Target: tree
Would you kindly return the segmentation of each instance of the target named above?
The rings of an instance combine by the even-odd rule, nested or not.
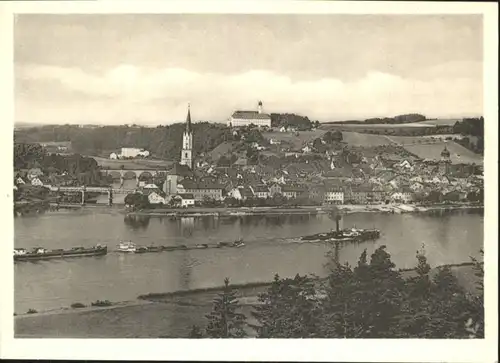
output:
[[[257,331],[259,338],[308,338],[315,337],[319,331],[320,315],[319,305],[317,300],[315,287],[313,279],[307,276],[296,275],[294,279],[287,278],[281,279],[276,274],[274,280],[266,292],[259,295],[260,305],[255,306],[252,315],[259,323],[251,326]]]
[[[203,336],[202,330],[196,325],[193,325],[190,332],[188,336],[188,338],[202,338]]]
[[[246,322],[246,316],[238,311],[240,307],[236,298],[236,291],[230,287],[228,277],[224,281],[224,290],[214,299],[213,303],[212,312],[205,317],[209,320],[206,330],[207,336],[211,338],[241,338],[247,335],[244,329]]]
[[[133,206],[138,209],[143,209],[149,207],[150,204],[147,196],[142,194],[143,193],[131,193],[126,196],[124,202],[125,200],[125,204]]]

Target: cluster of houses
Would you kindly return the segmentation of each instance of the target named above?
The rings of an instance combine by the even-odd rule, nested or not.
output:
[[[441,161],[421,160],[409,157],[369,156],[362,157],[363,161],[357,164],[339,166],[338,155],[330,154],[330,160],[321,160],[313,162],[292,163],[282,168],[274,168],[268,165],[234,165],[230,167],[219,167],[204,163],[193,171],[180,165],[167,172],[167,179],[161,188],[156,185],[147,192],[151,203],[171,204],[186,207],[211,200],[220,202],[230,197],[240,201],[281,197],[301,201],[308,200],[320,204],[364,204],[409,203],[425,200],[429,195],[438,193],[441,200],[448,198],[455,201],[465,201],[470,193],[480,193],[483,189],[483,178],[477,166],[465,165],[450,165],[448,150],[444,149]]]

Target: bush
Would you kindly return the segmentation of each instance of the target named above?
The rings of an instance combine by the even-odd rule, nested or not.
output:
[[[109,300],[105,300],[101,301],[102,300],[98,300],[96,301],[91,303],[91,306],[103,307],[106,306],[111,306],[112,304]]]
[[[38,313],[37,310],[30,308],[27,312],[27,314],[34,314]]]

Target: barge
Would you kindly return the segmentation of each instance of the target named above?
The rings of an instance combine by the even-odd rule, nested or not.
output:
[[[107,253],[107,246],[97,245],[92,247],[75,247],[67,250],[61,249],[48,250],[42,247],[37,247],[32,249],[31,251],[21,248],[14,249],[14,261],[28,261],[48,259],[63,258],[88,257],[106,255]]]
[[[216,244],[204,244],[188,245],[166,246],[139,246],[131,242],[123,242],[118,245],[118,252],[135,253],[156,253],[165,251],[167,252],[171,251],[186,250],[205,249],[216,248],[231,247],[235,248],[242,247],[245,245],[241,239],[233,242],[220,242]]]

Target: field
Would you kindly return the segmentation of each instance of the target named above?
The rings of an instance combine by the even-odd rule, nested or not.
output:
[[[165,168],[171,165],[173,163],[170,161],[158,160],[144,159],[122,160],[114,160],[106,158],[91,156],[96,160],[98,165],[104,168],[120,169],[123,164],[124,170],[141,169],[148,169]]]
[[[366,146],[364,147],[377,146],[390,144],[394,144],[395,142],[390,140],[386,135],[365,134],[356,132],[342,132],[343,137],[343,141],[353,146]]]
[[[264,138],[268,140],[273,139],[281,141],[283,143],[288,143],[293,145],[293,148],[298,149],[304,146],[308,142],[312,141],[317,138],[322,136],[327,130],[317,130],[309,131],[300,131],[298,137],[294,133],[284,132],[267,132],[263,133]]]
[[[429,120],[418,122],[411,123],[393,124],[341,124],[333,122],[331,123],[326,123],[321,126],[321,128],[329,129],[334,128],[357,129],[380,129],[403,128],[426,127],[431,128],[437,126],[453,126],[460,119],[437,119],[435,120]]]
[[[453,164],[466,163],[474,163],[479,165],[483,165],[483,155],[477,154],[454,142],[447,142],[439,141],[429,144],[424,144],[404,145],[405,149],[423,159],[433,159],[438,160],[440,159],[440,155],[445,145],[450,152],[450,157]]]
[[[354,130],[359,129],[383,129],[406,128],[412,128],[416,127],[431,128],[437,126],[433,124],[429,124],[422,122],[415,122],[417,123],[395,124],[348,124],[330,123],[321,125],[321,128],[326,130],[337,129],[341,128],[344,129],[350,129]]]

